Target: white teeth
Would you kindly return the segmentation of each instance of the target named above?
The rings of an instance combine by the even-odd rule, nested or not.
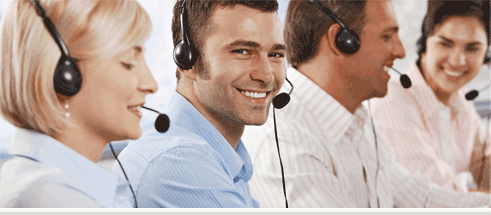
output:
[[[390,67],[386,66],[384,66],[384,70],[385,72],[389,72]]]
[[[465,73],[463,72],[457,72],[448,70],[444,70],[445,73],[450,76],[455,77],[459,77],[463,75]]]
[[[129,107],[128,109],[132,111],[140,111],[141,110],[141,106],[137,106],[135,107]]]
[[[253,92],[245,91],[241,91],[242,94],[249,97],[256,98],[265,98],[267,94],[268,93],[263,92],[265,93]]]

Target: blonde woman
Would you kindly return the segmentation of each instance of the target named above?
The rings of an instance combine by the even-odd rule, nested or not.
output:
[[[3,164],[0,181],[0,207],[132,207],[136,205],[126,180],[100,167],[96,163],[108,142],[139,138],[142,132],[139,123],[141,116],[140,109],[145,101],[145,96],[156,91],[158,87],[147,66],[143,55],[144,47],[143,43],[152,30],[149,16],[139,4],[134,1],[75,0],[60,1],[40,0],[15,0],[10,6],[3,19],[0,29],[1,52],[0,61],[0,104],[2,116],[16,127],[10,152],[16,157]]]

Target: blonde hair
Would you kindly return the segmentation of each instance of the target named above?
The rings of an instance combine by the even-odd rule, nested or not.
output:
[[[1,53],[0,60],[0,108],[2,116],[14,126],[39,132],[52,136],[62,131],[68,122],[65,117],[65,111],[54,89],[54,84],[53,80],[55,69],[61,55],[60,50],[44,25],[40,16],[36,13],[33,3],[28,0],[15,0],[9,7],[3,18],[0,28]],[[105,0],[85,0],[81,1],[73,0],[62,1],[48,0],[41,0],[40,3],[47,15],[51,19],[70,52],[71,57],[77,60],[100,59],[108,59],[146,40],[151,32],[151,20],[147,13],[137,2],[130,0],[111,1]]]

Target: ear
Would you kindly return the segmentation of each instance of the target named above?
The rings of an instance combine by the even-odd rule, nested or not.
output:
[[[185,77],[186,79],[195,80],[196,78],[196,72],[194,71],[194,67],[190,69],[186,70],[184,70],[178,67],[178,69],[182,77]]]
[[[344,56],[344,55],[336,46],[336,36],[341,29],[341,27],[338,23],[331,25],[326,33],[323,37],[326,37],[328,44],[328,46],[334,55],[339,56]]]

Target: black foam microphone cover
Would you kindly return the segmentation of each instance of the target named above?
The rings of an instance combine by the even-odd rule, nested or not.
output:
[[[400,77],[400,81],[402,86],[406,89],[410,88],[412,84],[411,80],[410,79],[406,74],[402,74]]]
[[[477,90],[473,90],[471,91],[465,95],[465,98],[469,101],[475,99],[479,94]]]
[[[158,132],[163,133],[167,131],[169,129],[170,125],[170,121],[169,117],[165,114],[159,114],[155,122],[155,127]]]
[[[272,102],[274,107],[277,109],[281,109],[285,107],[290,101],[290,95],[286,93],[281,93],[274,97]]]

